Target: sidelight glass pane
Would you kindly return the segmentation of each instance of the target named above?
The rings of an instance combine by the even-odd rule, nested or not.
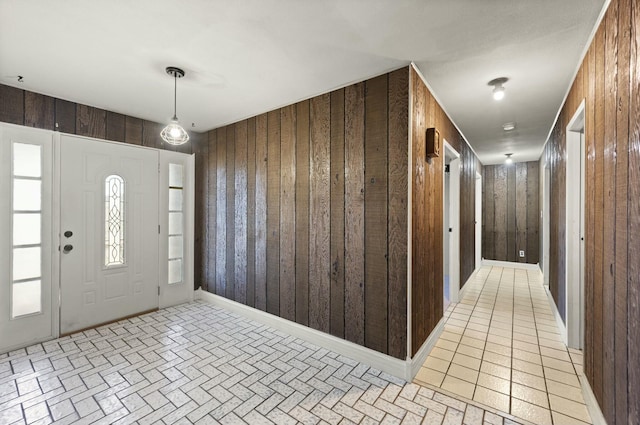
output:
[[[176,187],[183,188],[183,166],[180,164],[175,164],[169,163],[169,187]]]
[[[41,154],[41,146],[21,143],[13,143],[13,172],[14,176],[32,177],[40,178],[42,174],[41,167],[42,169]]]
[[[169,212],[169,224],[168,233],[171,235],[181,235],[183,232],[183,214],[180,212]]]
[[[177,259],[182,257],[183,245],[183,236],[169,236],[168,253],[168,259]]]
[[[169,211],[182,211],[183,200],[182,199],[182,189],[169,189]]]
[[[125,263],[125,249],[124,245],[125,239],[124,219],[125,209],[125,184],[123,178],[117,175],[110,175],[105,180],[105,266],[120,265]]]
[[[182,283],[182,259],[177,259],[175,260],[170,260],[168,263],[168,283],[173,284]]]
[[[25,214],[17,213],[13,215],[13,245],[33,245],[41,243],[41,213]]]
[[[41,276],[41,247],[31,247],[27,248],[13,248],[13,281],[28,279],[37,278]]]
[[[16,178],[14,179],[13,196],[13,209],[16,211],[40,211],[41,207],[41,189],[42,185],[40,180],[28,180]]]
[[[12,306],[12,318],[29,314],[38,313],[41,311],[41,280],[34,280],[32,281],[13,283]]]

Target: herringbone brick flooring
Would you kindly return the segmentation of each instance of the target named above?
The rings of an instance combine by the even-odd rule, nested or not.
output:
[[[163,310],[5,354],[0,354],[0,424],[132,424],[237,424],[320,424],[479,424],[513,424],[511,420],[415,384],[410,384],[347,358],[202,302],[196,302]]]

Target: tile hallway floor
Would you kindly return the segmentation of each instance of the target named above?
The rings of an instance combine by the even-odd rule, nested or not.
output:
[[[408,383],[349,359],[205,303],[195,302],[155,312],[23,349],[0,355],[0,424],[174,424],[294,424],[382,424],[477,425],[509,425],[519,423],[507,417],[493,413],[420,385]]]
[[[540,425],[583,425],[591,422],[581,391],[578,374],[582,372],[582,355],[580,351],[569,349],[563,343],[538,271],[487,266],[480,269],[470,282],[460,303],[452,305],[447,312],[445,329],[417,376],[415,382],[424,383],[512,415]]]

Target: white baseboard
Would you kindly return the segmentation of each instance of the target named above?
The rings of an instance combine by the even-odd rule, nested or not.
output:
[[[552,310],[563,341],[565,345],[568,345],[568,336],[566,326],[560,315],[555,302],[552,295],[549,290],[550,287],[544,286],[545,292],[547,293],[548,301],[550,304]]]
[[[411,381],[414,375],[411,375],[412,364],[411,360],[401,360],[328,334],[244,305],[199,289],[195,294],[194,299],[203,301],[236,313],[251,320],[264,324],[311,343],[317,345],[345,356],[404,380]]]
[[[595,396],[585,375],[580,372],[579,379],[584,399],[593,425],[608,425],[603,415],[599,405]]]
[[[483,259],[482,262],[483,266],[492,266],[512,268],[520,268],[530,270],[538,270],[540,269],[538,264],[523,263],[491,260]]]
[[[415,377],[426,360],[430,352],[431,352],[444,329],[445,319],[442,318],[428,337],[416,354],[410,361],[410,375],[407,381],[412,381]]]

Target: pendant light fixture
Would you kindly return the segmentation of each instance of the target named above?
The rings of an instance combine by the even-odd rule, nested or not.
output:
[[[166,68],[166,73],[174,77],[174,115],[170,123],[162,130],[160,134],[163,140],[168,143],[174,145],[181,145],[189,141],[189,136],[185,129],[179,124],[177,116],[177,79],[184,77],[185,74],[183,70],[179,68],[170,66]]]

